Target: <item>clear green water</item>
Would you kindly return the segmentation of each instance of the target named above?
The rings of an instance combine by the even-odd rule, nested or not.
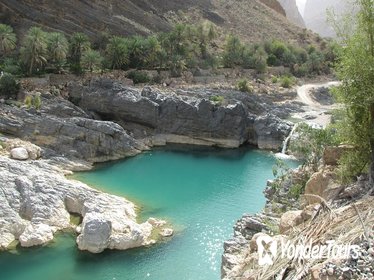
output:
[[[61,233],[54,243],[44,248],[28,249],[19,249],[14,253],[0,253],[0,279],[13,280],[76,280],[111,280],[116,279],[133,280],[148,279],[163,280],[176,279],[207,280],[220,278],[220,265],[223,241],[231,237],[233,223],[244,213],[253,213],[260,210],[264,205],[265,200],[262,193],[267,179],[272,178],[272,167],[275,162],[274,157],[267,153],[247,148],[232,150],[200,149],[182,148],[152,151],[124,161],[102,166],[95,171],[77,174],[76,178],[106,191],[126,197],[141,206],[141,220],[151,216],[165,219],[171,222],[176,230],[175,236],[168,242],[156,245],[152,247],[121,252],[115,251],[107,251],[99,255],[93,255],[78,251],[74,243],[74,236]]]

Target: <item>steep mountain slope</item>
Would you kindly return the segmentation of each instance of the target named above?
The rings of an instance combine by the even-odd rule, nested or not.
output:
[[[261,2],[272,9],[285,16],[286,16],[286,12],[280,3],[276,0],[260,0],[260,2]]]
[[[301,27],[305,27],[305,23],[303,19],[296,4],[296,0],[278,0],[286,12],[287,18],[292,22]]]
[[[341,15],[349,11],[352,11],[352,5],[349,0],[332,0],[328,1],[324,0],[308,0],[306,4],[304,18],[307,27],[325,37],[335,37],[336,35],[332,27],[328,22],[327,10],[333,10],[336,15]]]
[[[113,34],[124,35],[140,34],[144,35],[156,32],[169,30],[175,22],[191,22],[195,23],[201,20],[208,20],[214,23],[224,32],[232,32],[241,36],[244,40],[257,41],[264,39],[276,38],[291,41],[297,41],[302,30],[289,23],[282,14],[276,12],[258,0],[225,1],[221,0],[163,0],[159,1],[143,0],[97,0],[93,1],[83,0],[57,0],[53,1],[19,0],[0,0],[0,21],[13,25],[18,33],[24,33],[30,26],[37,25],[44,27],[50,30],[59,30],[69,34],[79,31],[94,37],[102,31],[106,31]]]

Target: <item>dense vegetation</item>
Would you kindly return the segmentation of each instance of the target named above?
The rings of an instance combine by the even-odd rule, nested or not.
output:
[[[69,38],[59,32],[46,32],[37,27],[30,28],[26,35],[18,40],[21,44],[17,49],[17,38],[11,27],[0,23],[0,48],[1,70],[10,74],[31,76],[49,72],[55,72],[70,71],[77,74],[87,71],[95,71],[115,69],[126,70],[130,69],[145,70],[169,70],[173,76],[178,77],[186,70],[203,69],[215,69],[219,67],[240,67],[248,69],[254,69],[259,73],[265,73],[268,66],[282,66],[289,67],[295,76],[301,76],[327,73],[335,60],[334,45],[321,41],[320,46],[305,46],[305,48],[298,47],[278,41],[271,41],[260,44],[247,45],[241,42],[239,38],[233,35],[228,36],[222,50],[219,46],[216,28],[211,24],[201,24],[196,26],[179,24],[170,32],[144,37],[137,36],[129,37],[111,36],[105,33],[100,34],[100,38],[91,43],[87,35],[77,32]],[[131,73],[139,81],[146,81],[148,78]]]
[[[369,170],[370,174],[371,184],[374,185],[374,66],[374,0],[357,0],[360,10],[357,17],[357,22],[350,24],[356,27],[353,34],[341,34],[344,45],[345,46],[340,53],[339,62],[337,72],[342,84],[336,91],[338,99],[344,106],[340,114],[337,130],[343,142],[350,144],[355,148],[343,158],[341,164],[342,174],[347,179]]]

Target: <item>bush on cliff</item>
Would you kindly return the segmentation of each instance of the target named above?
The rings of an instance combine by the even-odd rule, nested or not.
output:
[[[19,84],[13,76],[13,75],[5,73],[0,79],[0,95],[4,96],[6,98],[16,98],[18,92],[20,88],[20,86]]]
[[[133,70],[135,71],[132,71],[127,74],[127,78],[133,80],[134,84],[135,84],[149,83],[151,80],[147,73],[140,71]]]
[[[246,79],[243,79],[239,80],[239,81],[237,85],[237,89],[242,92],[252,93],[253,92],[253,88],[250,84]]]

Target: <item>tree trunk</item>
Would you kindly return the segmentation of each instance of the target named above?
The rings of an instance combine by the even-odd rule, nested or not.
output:
[[[371,158],[371,163],[370,167],[369,174],[370,183],[371,187],[374,187],[374,104],[371,104],[370,107],[371,128],[370,135],[370,140]]]

